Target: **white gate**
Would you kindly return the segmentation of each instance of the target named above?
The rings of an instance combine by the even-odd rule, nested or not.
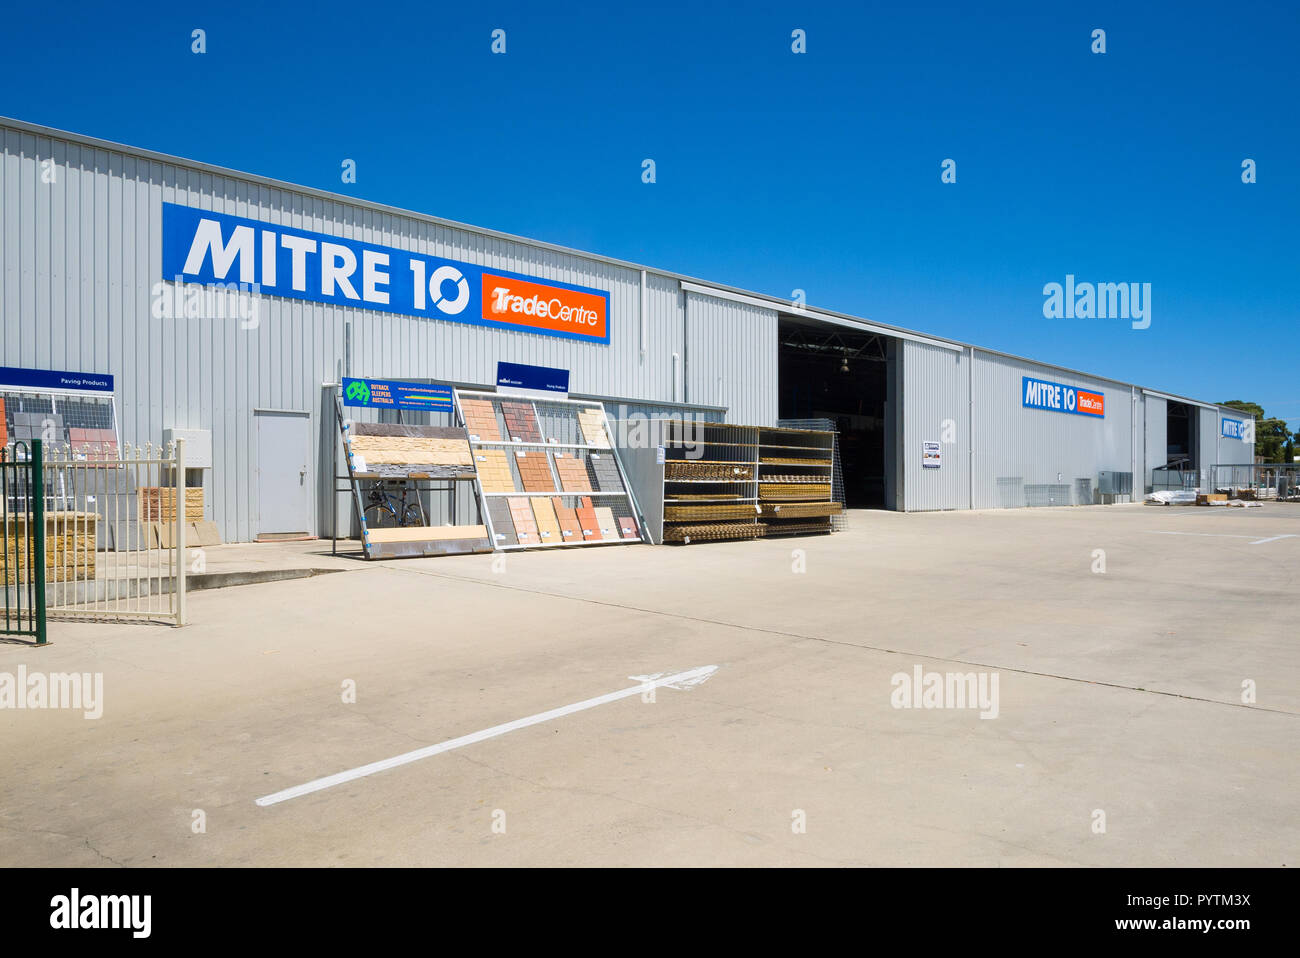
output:
[[[47,617],[107,621],[157,621],[178,625],[185,624],[186,529],[187,521],[183,440],[165,446],[124,447],[121,451],[96,445],[50,446],[44,463]]]

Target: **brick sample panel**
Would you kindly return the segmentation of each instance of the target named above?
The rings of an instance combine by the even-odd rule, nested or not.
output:
[[[482,448],[475,450],[473,458],[484,492],[512,492],[519,491],[516,487],[508,456],[506,450]]]
[[[539,448],[527,450],[514,450],[515,465],[519,473],[525,492],[552,492],[556,490],[546,450]]]
[[[598,519],[590,497],[582,497],[577,509],[577,513],[584,541],[599,541],[604,538],[601,533]]]
[[[619,529],[611,508],[606,506],[598,506],[593,510],[603,539],[616,539],[620,537]]]
[[[487,508],[494,532],[494,545],[498,546],[518,544],[518,539],[516,535],[509,505],[506,499],[502,498],[487,499]]]
[[[511,440],[530,443],[541,443],[542,437],[538,421],[531,402],[511,401],[502,400],[500,405]]]
[[[623,492],[623,486],[617,463],[610,453],[592,453],[586,461],[586,467],[593,491],[608,492]]]
[[[509,497],[507,501],[519,545],[540,545],[540,537],[534,514],[529,499],[525,497]]]
[[[594,491],[592,487],[585,462],[571,453],[555,452],[554,457],[555,466],[560,479],[561,487],[565,492],[589,492]]]
[[[579,422],[586,444],[603,448],[610,448],[611,444],[604,425],[604,415],[602,409],[592,408],[584,408],[579,411]]]
[[[538,497],[531,499],[531,503],[540,538],[540,544],[545,545],[555,545],[562,544],[563,538],[560,525],[551,500],[547,498]]]
[[[623,516],[618,519],[621,534],[623,539],[630,540],[639,540],[640,536],[634,516]]]
[[[480,441],[498,441],[502,439],[494,406],[491,400],[464,398],[460,403],[462,414],[465,420],[467,433],[471,436],[477,436]]]
[[[561,530],[562,541],[567,544],[580,543],[583,539],[579,520],[575,508],[564,505],[562,497],[553,497],[552,502]]]

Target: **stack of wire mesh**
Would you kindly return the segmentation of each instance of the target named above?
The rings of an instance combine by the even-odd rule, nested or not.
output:
[[[847,529],[847,509],[840,448],[837,426],[834,420],[823,418],[813,419],[779,419],[776,426],[784,428],[829,431],[834,433],[832,480],[832,499],[841,504],[841,511],[831,517],[831,528],[837,532]]]

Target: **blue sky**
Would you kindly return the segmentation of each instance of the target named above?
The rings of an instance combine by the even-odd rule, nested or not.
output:
[[[293,14],[270,4],[68,6],[57,20],[38,4],[10,5],[0,39],[1,114],[576,247],[782,297],[803,288],[809,303],[1205,399],[1250,398],[1300,428],[1300,242],[1299,5],[1292,3],[1075,3],[823,5],[813,3],[697,4],[341,4],[325,0]],[[1151,327],[1136,331],[1124,320],[1044,319],[1042,287],[1068,274],[1082,281],[1151,283]],[[190,30],[206,29],[208,53],[190,53]],[[344,157],[359,164],[356,185],[339,182]],[[506,29],[507,54],[490,53],[492,29]],[[1244,158],[1258,162],[1258,183],[1240,182]],[[791,30],[806,30],[807,54],[791,53]],[[946,157],[957,162],[957,183],[939,182]],[[644,158],[655,159],[657,183],[640,181]],[[1095,28],[1106,30],[1106,54],[1090,52]]]

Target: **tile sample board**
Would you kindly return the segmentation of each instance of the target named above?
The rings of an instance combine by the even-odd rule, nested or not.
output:
[[[523,497],[517,498],[513,497],[507,500],[510,513],[519,545],[540,545],[540,536],[529,498]]]
[[[500,406],[510,437],[514,441],[529,443],[542,443],[540,427],[532,402],[502,400]]]
[[[542,545],[558,545],[564,543],[559,522],[551,500],[541,497],[530,499]]]
[[[603,539],[616,539],[620,537],[620,532],[611,508],[606,506],[597,506],[594,510],[595,517]]]
[[[580,501],[577,512],[582,533],[585,540],[596,541],[603,539],[598,519],[590,497],[583,497]]]
[[[503,449],[481,448],[473,452],[473,460],[484,492],[499,493],[521,491],[516,484],[507,451]]]
[[[588,445],[604,448],[612,448],[606,426],[603,409],[584,409],[579,411],[579,421],[584,438]]]
[[[608,492],[619,492],[624,488],[618,464],[611,451],[589,453],[586,462],[586,466],[593,491]]]
[[[562,541],[567,544],[581,542],[582,538],[580,523],[575,508],[564,506],[562,498],[556,497],[551,500],[561,529]]]
[[[584,460],[573,453],[565,453],[557,451],[554,455],[554,463],[561,482],[561,488],[566,492],[589,492],[593,490]]]
[[[513,450],[514,463],[522,482],[525,492],[554,492],[556,488],[549,461],[549,457],[546,448],[538,448]]]
[[[473,441],[499,441],[503,438],[498,424],[497,413],[492,403],[486,400],[467,400],[462,403],[461,409],[467,432]]]
[[[509,504],[505,498],[492,498],[487,500],[487,509],[494,532],[494,545],[498,546],[519,544],[515,531],[514,524]]]

